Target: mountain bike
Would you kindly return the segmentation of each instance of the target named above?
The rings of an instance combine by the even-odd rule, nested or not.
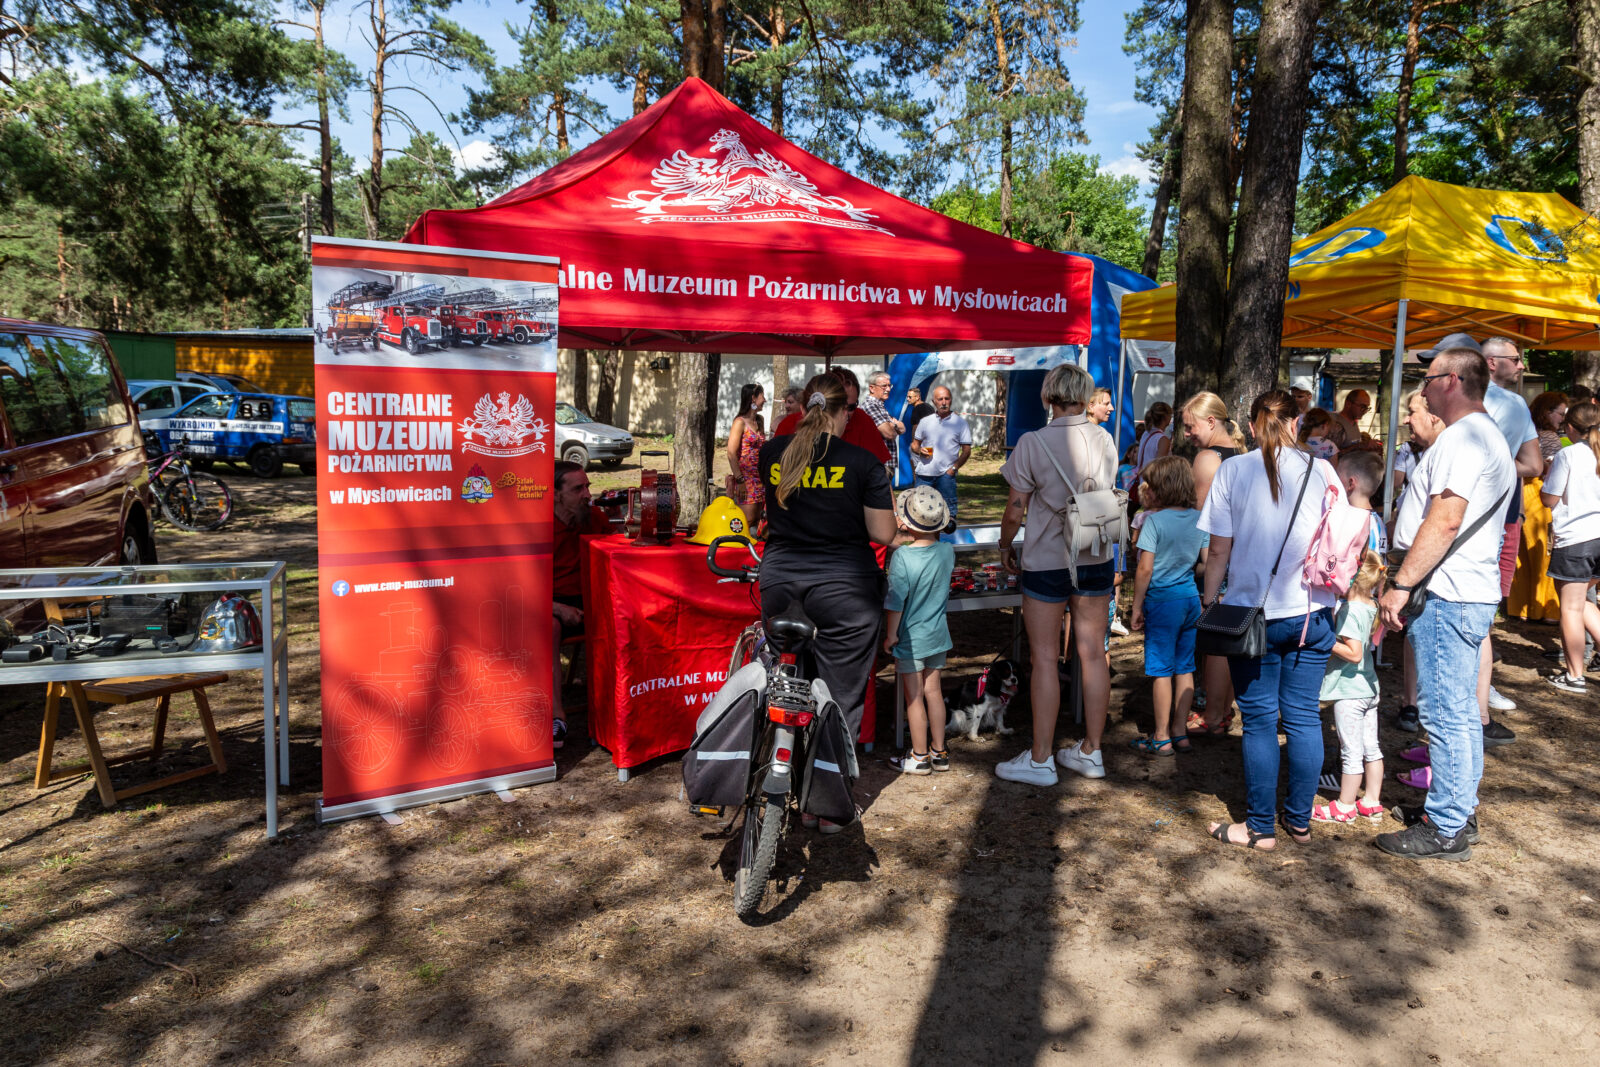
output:
[[[230,520],[232,512],[231,494],[225,483],[215,475],[194,470],[184,445],[178,441],[172,450],[149,462],[149,474],[152,488],[163,514],[174,525],[192,533],[218,530]]]
[[[754,736],[749,739],[748,773],[740,813],[743,818],[734,884],[735,912],[742,918],[754,914],[762,902],[789,817],[805,803],[819,769],[839,775],[841,760],[853,762],[853,753],[837,707],[820,681],[814,681],[810,647],[817,629],[796,604],[766,622],[745,627],[734,644],[727,685],[735,685],[734,676],[749,664],[760,664],[766,679],[755,711]],[[718,537],[708,546],[707,565],[724,582],[755,583],[758,573],[756,565],[729,570],[716,562],[718,547],[729,544],[744,545],[758,566],[760,560],[744,537]],[[830,722],[844,742],[846,755],[822,733]],[[854,808],[845,784],[844,802]]]

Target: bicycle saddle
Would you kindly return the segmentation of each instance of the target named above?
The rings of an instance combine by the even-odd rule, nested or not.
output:
[[[771,618],[766,625],[766,632],[769,639],[780,653],[793,652],[816,636],[816,626],[805,615],[798,605],[792,605],[782,613]]]

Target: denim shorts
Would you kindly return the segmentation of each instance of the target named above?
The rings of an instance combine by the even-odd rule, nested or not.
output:
[[[1548,575],[1553,581],[1570,582],[1587,582],[1600,577],[1600,538],[1571,545],[1555,547],[1551,550],[1547,570]]]
[[[1147,677],[1168,677],[1194,673],[1196,626],[1200,613],[1200,601],[1198,595],[1175,599],[1152,602],[1148,600],[1143,603],[1145,636],[1144,657],[1144,670]]]
[[[927,670],[941,670],[945,667],[947,660],[947,653],[943,652],[919,658],[905,659],[899,658],[895,659],[896,670],[901,673],[909,673]]]
[[[1065,603],[1072,596],[1107,596],[1113,591],[1115,574],[1113,561],[1109,560],[1102,563],[1086,565],[1078,569],[1075,583],[1073,568],[1050,570],[1023,570],[1020,581],[1021,592],[1029,598],[1048,603]]]

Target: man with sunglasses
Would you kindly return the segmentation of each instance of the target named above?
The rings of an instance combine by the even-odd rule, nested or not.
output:
[[[1476,342],[1466,334],[1452,334],[1432,351],[1422,390],[1430,411],[1446,426],[1420,460],[1400,505],[1393,544],[1406,550],[1406,558],[1380,604],[1384,625],[1404,632],[1416,665],[1421,726],[1428,731],[1431,781],[1424,809],[1397,808],[1395,814],[1410,825],[1402,832],[1378,835],[1378,848],[1404,858],[1466,860],[1477,834],[1477,793],[1483,770],[1484,738],[1475,684],[1480,661],[1501,595],[1499,566],[1502,502],[1520,489],[1511,454],[1483,402],[1490,372]],[[1407,621],[1400,615],[1418,584],[1428,582],[1420,613]]]

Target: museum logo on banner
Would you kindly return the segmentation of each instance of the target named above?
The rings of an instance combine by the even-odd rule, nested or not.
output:
[[[533,405],[520,393],[513,404],[510,392],[502,391],[496,399],[485,393],[476,404],[472,416],[463,420],[457,429],[463,437],[462,450],[497,457],[515,457],[548,450],[545,436],[550,430],[549,424],[537,416]],[[535,438],[530,444],[523,443],[530,435]]]
[[[612,197],[617,208],[638,211],[641,224],[672,221],[694,223],[758,223],[795,222],[877,232],[892,236],[892,232],[867,220],[877,217],[840,196],[824,196],[810,179],[763,148],[752,156],[736,132],[721,128],[708,141],[713,150],[725,153],[724,158],[691,155],[681,147],[670,157],[662,160],[651,175],[655,190],[634,190],[625,197]]]

